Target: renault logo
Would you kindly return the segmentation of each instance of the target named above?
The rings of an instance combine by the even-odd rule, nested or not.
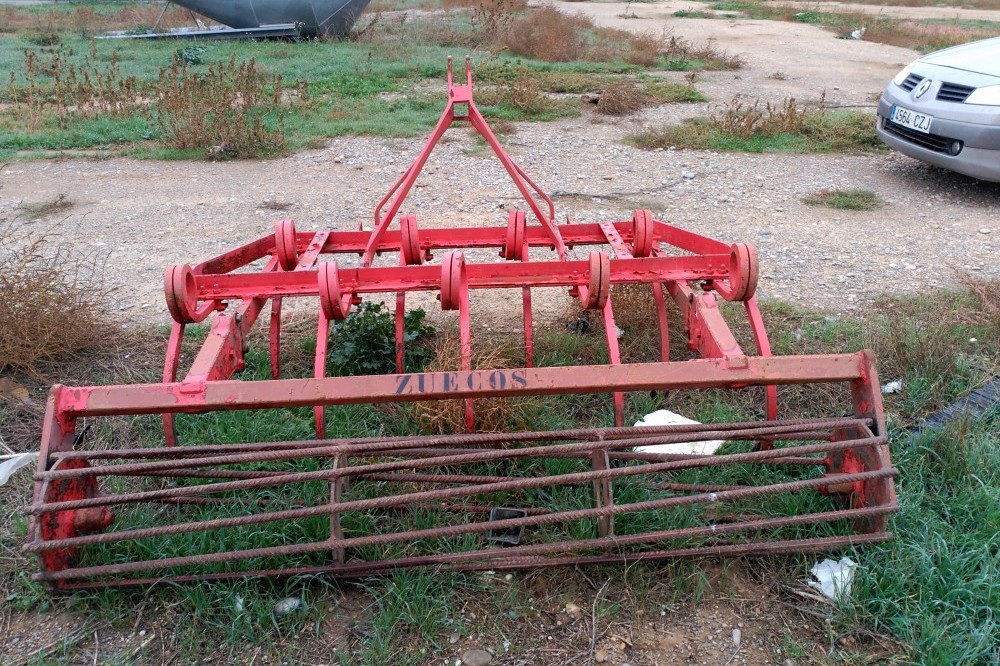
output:
[[[932,83],[931,79],[927,78],[922,80],[920,84],[914,89],[913,95],[915,99],[920,98],[924,94],[925,94],[930,87]]]

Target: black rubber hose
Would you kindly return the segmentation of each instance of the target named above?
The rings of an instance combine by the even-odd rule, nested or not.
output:
[[[953,421],[963,418],[977,418],[983,415],[1000,404],[1000,376],[972,392],[966,396],[926,418],[916,430],[921,431],[938,429]]]

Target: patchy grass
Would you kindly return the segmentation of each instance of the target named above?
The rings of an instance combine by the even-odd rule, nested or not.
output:
[[[869,211],[877,209],[885,205],[885,201],[874,191],[863,189],[833,190],[825,189],[802,198],[803,203],[810,205],[821,206],[837,209],[863,211]]]
[[[943,1],[939,0],[850,0],[855,4],[864,4],[884,6],[896,6],[919,7],[931,6],[936,7],[950,7],[970,9],[997,9],[995,0],[947,0]]]
[[[440,114],[446,57],[458,46],[474,57],[477,81],[499,89],[485,92],[489,116],[509,120],[547,120],[579,114],[579,107],[570,100],[552,98],[543,76],[594,75],[611,78],[648,71],[739,68],[740,60],[709,44],[697,45],[671,34],[639,34],[602,29],[583,18],[560,14],[553,9],[529,10],[513,0],[472,0],[455,4],[443,19],[368,16],[352,40],[287,42],[221,42],[180,48],[169,42],[91,41],[92,31],[152,24],[153,19],[134,22],[117,6],[94,4],[86,35],[74,29],[75,14],[63,6],[3,7],[0,16],[9,18],[10,33],[0,40],[0,63],[10,72],[0,97],[0,156],[91,149],[155,158],[221,158],[273,154],[320,145],[325,138],[344,135],[415,136],[426,134]],[[58,43],[41,47],[27,30],[39,22],[59,37]],[[649,86],[652,98],[665,102],[694,97],[693,89],[681,94]],[[501,59],[493,55],[510,35],[521,29],[512,54]],[[528,72],[526,76],[491,79],[489,70],[506,69]],[[207,77],[217,82],[208,86],[194,85]],[[553,42],[559,29],[568,33]]]
[[[1000,653],[997,636],[1000,631],[1000,557],[997,546],[1000,525],[1000,412],[996,409],[978,421],[957,423],[945,429],[915,436],[899,431],[893,439],[893,462],[900,471],[898,482],[901,509],[893,521],[894,541],[859,554],[865,561],[855,578],[853,600],[840,606],[840,623],[894,635],[909,646],[915,662],[929,664],[976,664],[997,663]]]
[[[870,114],[853,111],[828,111],[821,104],[815,108],[799,107],[794,99],[788,98],[781,104],[761,104],[759,99],[749,102],[737,95],[725,106],[717,110],[709,117],[690,119],[678,125],[647,129],[632,135],[629,140],[638,147],[645,149],[666,149],[672,147],[704,150],[708,149],[735,152],[774,152],[819,153],[836,152],[856,153],[884,151],[884,147],[876,136]]]
[[[359,586],[300,575],[285,581],[242,581],[161,588],[139,593],[108,589],[54,599],[26,579],[35,566],[17,550],[27,526],[19,510],[31,492],[28,474],[0,490],[2,544],[7,555],[0,564],[0,590],[12,621],[35,627],[42,608],[95,624],[48,649],[46,636],[35,661],[90,662],[98,649],[110,660],[141,663],[196,662],[210,655],[226,663],[261,661],[421,664],[460,656],[463,648],[481,645],[536,664],[556,654],[561,661],[615,644],[606,632],[642,631],[647,622],[674,621],[683,605],[713,589],[728,591],[712,560],[528,572],[511,575],[411,571],[362,579]],[[777,353],[819,353],[871,347],[877,352],[882,380],[904,379],[904,391],[886,397],[902,512],[891,521],[896,541],[850,553],[861,565],[853,598],[836,609],[807,605],[808,617],[818,616],[816,636],[806,639],[798,632],[803,617],[793,613],[788,624],[776,623],[773,652],[783,658],[855,658],[842,646],[866,643],[892,646],[890,656],[931,663],[977,664],[994,662],[1000,605],[996,535],[1000,532],[999,413],[912,438],[902,429],[1000,373],[1000,283],[968,280],[962,289],[883,301],[862,319],[834,318],[767,302],[765,315]],[[312,410],[296,409],[254,414],[227,412],[177,417],[183,442],[235,442],[308,438],[312,433]],[[227,533],[211,541],[183,535],[135,545],[136,551],[98,550],[95,563],[242,547],[301,543],[327,530],[326,520],[300,520]],[[706,421],[757,416],[761,406],[727,391],[690,391],[663,395],[634,394],[627,399],[628,419],[664,406]],[[544,397],[497,418],[504,423],[522,418],[542,428],[610,424],[610,396]],[[355,405],[326,409],[330,436],[394,435],[424,431],[410,407]],[[541,366],[607,362],[607,351],[597,316],[591,326],[537,331],[535,362]],[[744,568],[771,582],[748,589],[742,578],[735,597],[755,599],[753,612],[801,575],[813,558],[789,557],[730,562],[722,567]],[[624,331],[623,352],[630,360],[644,360],[650,345],[637,340],[652,318],[647,289],[629,287],[612,292]],[[446,512],[415,507],[412,511],[360,514],[346,524],[354,534],[439,524]],[[622,520],[618,527],[631,530],[684,526],[699,516],[696,507],[678,511],[646,512]],[[285,373],[310,373],[312,341],[302,327],[285,329]],[[361,354],[341,354],[356,361],[385,360],[392,327],[373,311]],[[321,481],[250,498],[294,506],[322,497],[329,484]],[[569,487],[528,497],[548,508],[586,507],[590,489]],[[211,508],[146,506],[159,517],[175,512],[203,518],[239,515],[246,507],[221,503]],[[783,416],[809,415],[844,402],[808,399],[781,391]],[[118,445],[156,444],[158,436],[153,419],[134,419]],[[253,336],[245,380],[267,377],[266,333]],[[828,497],[792,494],[782,506],[752,507],[755,512],[810,510],[833,503]],[[639,483],[616,483],[617,501],[657,499],[663,494]],[[550,460],[546,473],[586,470],[586,461]],[[380,482],[357,480],[351,498],[379,495]],[[747,470],[722,470],[720,483],[746,483]],[[422,539],[406,545],[406,553],[418,555],[441,545]],[[573,536],[592,536],[594,525],[581,521],[564,527]],[[517,354],[481,360],[491,367],[519,364]],[[442,370],[458,364],[453,348],[434,359]],[[298,610],[276,615],[275,605],[285,598],[297,599]],[[674,325],[673,359],[688,357]],[[122,512],[120,519],[144,526],[141,513]],[[162,638],[144,648],[140,628]],[[643,656],[635,645],[614,661]],[[774,478],[795,478],[795,472],[774,470]],[[469,544],[449,540],[443,546],[460,550]],[[689,481],[702,482],[715,476],[698,472]],[[484,464],[481,474],[508,473]],[[582,315],[576,309],[566,315],[578,323]],[[190,360],[196,339],[184,348]]]
[[[604,62],[620,60],[635,65],[668,69],[702,68],[707,69],[738,69],[742,64],[739,58],[720,49],[712,43],[696,45],[668,32],[656,33],[652,32],[634,33],[596,26],[589,17],[564,13],[552,7],[542,7],[533,10],[513,22],[505,35],[503,45],[509,52],[550,62],[567,62],[577,60]]]
[[[493,85],[479,88],[476,93],[477,104],[485,116],[506,121],[525,120],[548,120],[579,115],[580,109],[576,100],[554,98],[548,95],[532,71],[524,66],[518,66],[511,71],[509,76],[492,75],[487,79],[494,81]]]
[[[54,198],[49,200],[38,202],[21,202],[17,209],[29,220],[37,220],[57,214],[72,209],[73,203],[65,194],[59,194]]]

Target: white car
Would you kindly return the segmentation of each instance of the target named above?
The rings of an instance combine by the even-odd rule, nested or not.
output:
[[[878,105],[876,130],[880,139],[891,147],[911,157],[982,180],[1000,182],[1000,36],[954,47],[926,55],[907,66],[888,84]]]

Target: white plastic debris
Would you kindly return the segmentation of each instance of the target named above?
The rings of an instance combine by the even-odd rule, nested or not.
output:
[[[859,40],[863,39],[866,29],[864,26],[862,28],[856,29],[851,32],[851,39],[855,40]]]
[[[28,452],[30,453],[16,454],[0,462],[0,486],[4,485],[17,470],[29,465],[37,464],[38,456],[38,452]]]
[[[882,394],[893,394],[901,392],[903,387],[903,380],[897,380],[884,384],[881,388]]]
[[[650,445],[635,447],[635,452],[650,453],[683,453],[711,455],[723,444],[724,440],[710,440],[706,441],[700,441]],[[639,421],[635,423],[635,427],[644,427],[691,424],[698,424],[699,422],[667,410],[658,410],[645,416]]]
[[[837,600],[844,596],[850,596],[855,571],[858,565],[848,557],[844,557],[838,562],[827,558],[813,567],[811,573],[817,580],[808,582],[809,586],[820,591],[823,595],[832,600]]]

